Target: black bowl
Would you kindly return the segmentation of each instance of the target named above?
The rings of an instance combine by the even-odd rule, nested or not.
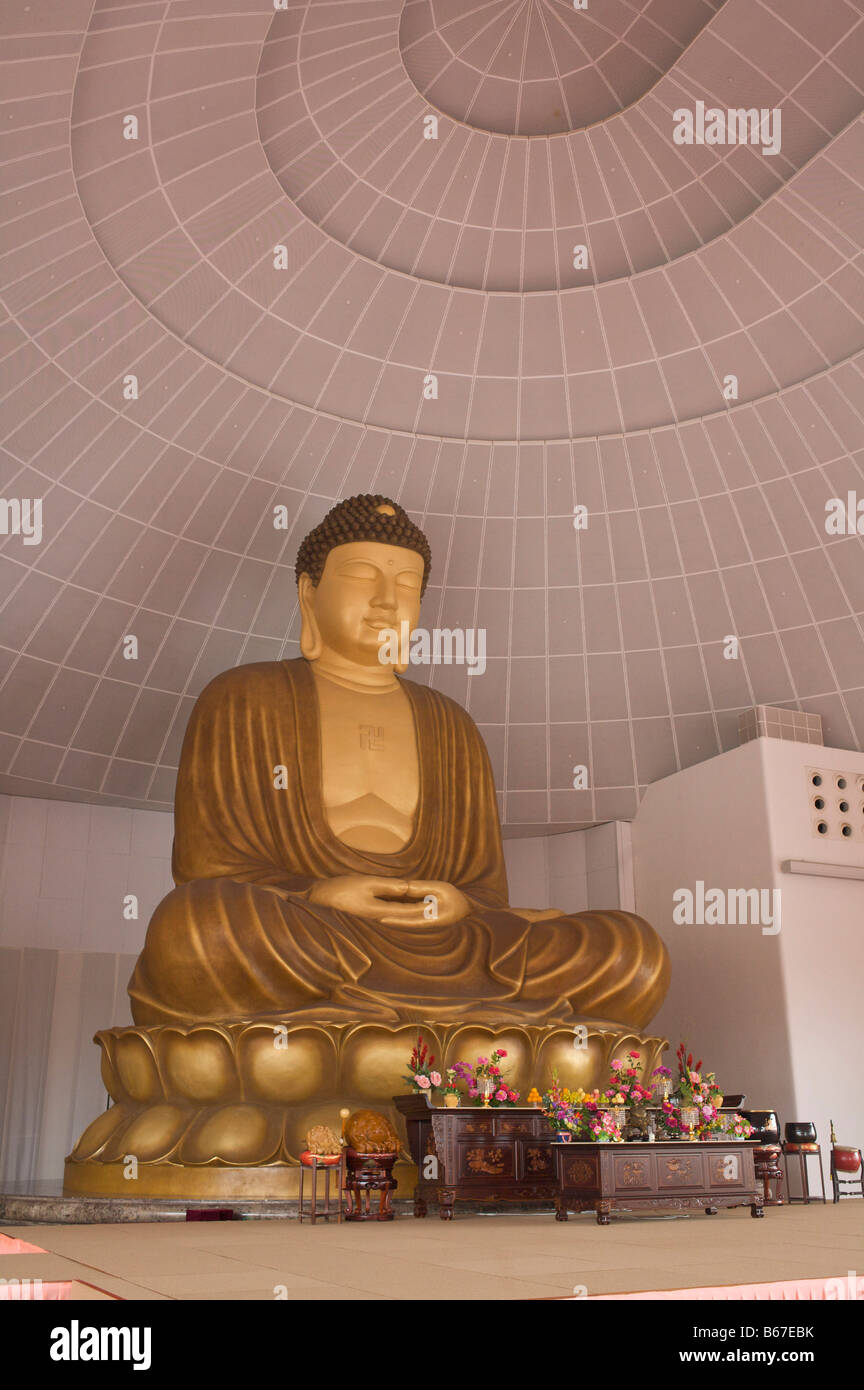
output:
[[[777,1113],[771,1110],[741,1110],[742,1116],[749,1121],[753,1128],[750,1139],[762,1144],[780,1144],[780,1132],[779,1119]]]
[[[815,1124],[811,1122],[804,1122],[797,1121],[785,1123],[785,1138],[788,1143],[799,1144],[817,1142],[817,1134]]]

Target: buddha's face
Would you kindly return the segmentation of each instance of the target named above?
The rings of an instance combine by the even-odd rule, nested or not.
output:
[[[323,646],[345,660],[364,666],[378,666],[384,630],[394,630],[400,634],[402,622],[407,622],[409,632],[417,625],[425,562],[414,550],[378,542],[359,541],[336,546],[329,552],[321,578],[316,588],[307,575],[301,576],[300,595],[305,624],[314,627]]]

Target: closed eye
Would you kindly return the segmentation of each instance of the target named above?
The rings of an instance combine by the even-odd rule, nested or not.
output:
[[[340,569],[340,574],[350,578],[376,580],[380,572],[377,566],[368,561],[360,560],[347,561]]]

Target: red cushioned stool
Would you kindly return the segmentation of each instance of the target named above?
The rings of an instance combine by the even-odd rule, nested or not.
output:
[[[300,1155],[298,1220],[302,1222],[308,1219],[313,1225],[319,1219],[327,1220],[335,1216],[337,1223],[341,1223],[343,1216],[342,1191],[344,1186],[345,1170],[344,1151],[338,1155],[318,1156],[304,1150]],[[311,1170],[311,1201],[307,1206],[304,1190],[305,1177]],[[319,1206],[319,1174],[323,1176],[323,1204]],[[335,1178],[335,1200],[331,1208],[331,1181]]]

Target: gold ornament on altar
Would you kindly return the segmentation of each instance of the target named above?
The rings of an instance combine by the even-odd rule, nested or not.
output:
[[[340,1154],[342,1143],[340,1138],[333,1129],[326,1125],[314,1125],[309,1130],[306,1137],[306,1148],[309,1153],[316,1156],[330,1156]]]
[[[349,1147],[360,1153],[377,1153],[388,1154],[400,1151],[400,1143],[398,1135],[386,1116],[371,1110],[360,1110],[351,1115],[346,1122],[345,1129],[346,1140]]]
[[[633,913],[615,910],[577,913],[510,907],[491,767],[484,743],[467,712],[438,689],[403,678],[431,564],[428,541],[396,501],[366,494],[337,504],[301,544],[297,558],[301,657],[236,667],[217,676],[198,697],[185,735],[175,793],[174,888],[155,909],[129,988],[134,1027],[100,1033],[104,1076],[115,1106],[92,1123],[67,1161],[66,1191],[129,1194],[121,1172],[124,1151],[140,1157],[136,1193],[191,1195],[285,1192],[284,1166],[293,1164],[309,1123],[322,1119],[335,1098],[390,1107],[401,1068],[391,1060],[405,1025],[437,1037],[439,1065],[453,1062],[468,1043],[486,1048],[503,1039],[520,1067],[544,1067],[559,1054],[569,1030],[572,1056],[560,1062],[567,1079],[590,1086],[622,1040],[634,1041],[664,999],[670,973],[666,949],[649,924]],[[572,1050],[572,1029],[586,1022],[589,1047]]]

